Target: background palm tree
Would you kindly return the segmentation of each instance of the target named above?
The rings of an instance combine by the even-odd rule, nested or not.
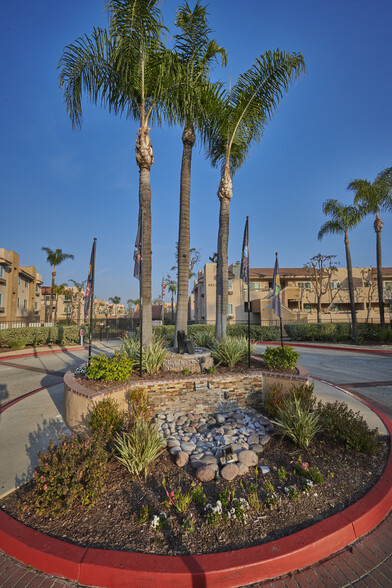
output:
[[[72,299],[75,300],[77,308],[77,321],[79,325],[81,322],[81,300],[87,280],[81,281],[83,282],[78,282],[72,279],[69,279],[68,282],[71,282],[73,285],[77,290],[76,294],[72,294]]]
[[[266,52],[258,58],[250,69],[239,77],[232,89],[216,99],[214,115],[210,120],[210,125],[207,129],[208,142],[208,154],[213,165],[221,164],[221,177],[218,193],[220,204],[217,256],[216,321],[215,338],[226,338],[228,287],[228,249],[229,227],[229,207],[233,192],[232,183],[232,176],[243,164],[252,144],[260,140],[263,131],[280,100],[292,81],[297,78],[304,69],[304,60],[301,53],[288,53],[277,50]]]
[[[318,233],[318,239],[321,240],[323,236],[330,233],[335,234],[343,234],[344,238],[347,270],[352,326],[352,335],[355,342],[357,341],[357,324],[354,294],[354,288],[352,272],[352,266],[348,235],[348,231],[356,227],[363,218],[365,212],[354,205],[344,205],[340,203],[335,199],[328,199],[323,205],[323,210],[324,214],[332,218],[325,222],[320,229]]]
[[[172,87],[169,108],[173,109],[184,126],[182,137],[183,147],[180,182],[180,195],[179,228],[177,264],[177,304],[175,336],[177,342],[177,331],[182,330],[187,334],[189,274],[190,250],[190,195],[192,150],[196,140],[195,127],[200,129],[203,135],[204,116],[208,116],[208,78],[210,67],[220,57],[222,61],[222,65],[226,65],[227,59],[226,50],[209,38],[211,31],[208,26],[208,18],[207,9],[197,1],[193,11],[186,2],[178,9],[175,24],[182,31],[174,37],[175,41],[174,50],[179,59],[180,70],[179,83]]]
[[[163,28],[157,0],[109,0],[107,4],[109,19],[109,30],[94,28],[91,37],[85,36],[66,48],[59,62],[60,76],[60,87],[64,92],[67,111],[74,126],[81,126],[81,101],[83,90],[93,102],[102,104],[112,111],[134,119],[140,124],[136,142],[136,159],[139,170],[139,209],[142,213],[142,252],[143,258],[141,283],[143,343],[147,344],[152,336],[151,281],[151,197],[150,170],[154,160],[149,132],[152,121],[159,122],[166,113],[163,107],[163,98],[168,92],[172,84],[174,56],[164,48],[159,39]]]
[[[383,294],[382,265],[381,238],[381,234],[383,223],[380,217],[380,211],[392,211],[392,167],[389,167],[378,174],[373,183],[367,180],[357,179],[351,182],[347,188],[355,193],[354,203],[364,206],[367,214],[375,214],[374,228],[376,235],[377,282],[380,318],[381,327],[385,326]]]
[[[70,254],[63,253],[61,249],[53,250],[47,247],[40,248],[47,254],[47,261],[53,268],[52,274],[51,295],[51,302],[50,321],[52,321],[53,309],[53,300],[55,296],[55,291],[54,293],[55,286],[56,268],[67,259],[74,259],[74,255]],[[56,315],[57,313],[57,305],[56,307]]]
[[[171,292],[171,307],[172,323],[174,323],[174,295],[176,294],[177,288],[177,282],[174,280],[169,276],[167,276],[165,284],[168,289],[169,292]],[[177,343],[177,339],[174,339],[174,347],[176,347]],[[178,313],[178,308],[177,311]]]
[[[114,309],[115,316],[117,316],[117,311],[116,306],[120,303],[121,299],[121,297],[117,296],[113,296],[115,297],[109,297],[109,299],[108,300],[112,302],[113,306],[113,311]]]

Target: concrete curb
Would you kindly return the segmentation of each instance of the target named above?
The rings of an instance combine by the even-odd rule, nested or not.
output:
[[[372,530],[386,517],[392,507],[392,454],[390,453],[386,467],[379,481],[364,497],[340,513],[284,538],[259,546],[221,553],[196,556],[166,556],[85,548],[80,547],[52,538],[23,525],[4,512],[0,511],[0,548],[11,556],[46,573],[64,577],[82,584],[113,588],[133,585],[168,588],[190,588],[211,586],[225,588],[231,588],[269,579],[309,566],[332,555]],[[380,417],[392,437],[392,422],[380,411],[368,403],[362,401]]]
[[[379,349],[381,348],[373,349],[368,347],[364,348],[356,347],[349,347],[319,344],[306,343],[288,342],[284,342],[284,346],[298,347],[319,349],[323,350],[325,349],[330,350],[350,352],[368,353],[371,354],[373,353],[378,354],[392,354],[392,349]],[[256,341],[255,344],[265,345],[270,346],[275,346],[280,345],[280,342],[264,341]]]

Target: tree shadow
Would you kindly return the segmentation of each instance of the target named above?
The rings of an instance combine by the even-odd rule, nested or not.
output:
[[[9,394],[6,384],[0,384],[0,407],[1,407],[6,404],[8,403],[6,402],[10,395]]]
[[[25,445],[26,454],[29,460],[29,465],[26,472],[24,472],[21,476],[15,475],[15,486],[17,487],[23,485],[31,479],[38,463],[38,451],[45,452],[48,447],[51,438],[55,444],[58,444],[63,434],[67,435],[71,434],[61,417],[56,419],[52,419],[43,421],[42,426],[38,425],[35,431],[29,433],[28,440],[28,444]]]

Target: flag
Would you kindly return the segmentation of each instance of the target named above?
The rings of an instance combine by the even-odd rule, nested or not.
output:
[[[141,211],[139,211],[138,226],[136,239],[135,243],[134,260],[135,264],[134,265],[134,277],[140,280],[141,279],[142,263],[142,218]]]
[[[94,239],[90,260],[88,277],[87,281],[85,297],[84,314],[85,320],[87,320],[88,316],[91,298],[93,289],[95,262],[95,253],[96,239]]]
[[[278,254],[276,252],[276,258],[273,277],[272,291],[273,289],[272,298],[272,307],[276,316],[281,317],[281,301],[280,296],[281,288],[279,272],[278,258]]]
[[[161,283],[162,289],[162,299],[165,295],[165,284],[164,277],[162,277],[162,285]]]
[[[244,232],[242,251],[241,264],[240,277],[244,282],[248,284],[249,280],[249,250],[248,227],[248,218],[247,216]]]

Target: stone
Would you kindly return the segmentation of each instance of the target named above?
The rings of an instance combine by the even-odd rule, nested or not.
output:
[[[239,475],[239,470],[236,464],[229,464],[225,466],[221,470],[220,474],[222,478],[228,481],[232,480]]]
[[[260,444],[255,444],[250,446],[250,450],[254,452],[258,455],[262,453],[263,453],[264,449],[262,445]]]
[[[240,476],[245,475],[249,472],[249,468],[248,467],[245,463],[239,462],[235,465],[237,465],[239,472],[239,474]]]
[[[260,443],[261,445],[265,445],[270,441],[271,437],[271,436],[267,434],[260,438]]]
[[[180,451],[181,451],[181,447],[180,446],[177,446],[170,448],[169,453],[170,451],[170,454],[174,456]]]
[[[170,448],[180,446],[180,441],[177,439],[169,438],[167,441],[167,446],[170,450]]]
[[[192,452],[195,448],[196,450],[196,446],[194,443],[190,442],[186,442],[182,441],[181,444],[181,449],[184,451],[189,452],[187,451]]]
[[[179,451],[176,456],[175,462],[178,467],[183,467],[188,463],[189,459],[189,457],[187,453],[182,451]]]
[[[266,475],[266,474],[270,473],[270,468],[268,466],[262,465],[264,466],[260,466],[259,470],[262,475]]]
[[[193,469],[196,470],[200,469],[200,468],[205,466],[204,462],[200,460],[191,458],[190,464]]]
[[[217,462],[217,458],[211,455],[205,455],[202,459],[203,462],[207,464],[216,464]]]
[[[248,441],[247,441],[249,445],[252,445],[259,444],[259,435],[251,435],[250,437],[249,435]]]
[[[238,458],[239,462],[244,463],[247,467],[256,466],[258,463],[258,459],[257,454],[250,450],[245,450],[238,453]]]
[[[196,470],[196,475],[197,479],[202,482],[209,481],[213,480],[215,477],[215,473],[216,471],[214,467],[210,465],[205,465]]]
[[[220,424],[224,423],[226,419],[226,416],[222,414],[217,414],[216,417],[216,422]]]

